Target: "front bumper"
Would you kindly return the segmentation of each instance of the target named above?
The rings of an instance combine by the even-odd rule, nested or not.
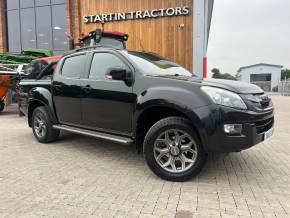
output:
[[[208,109],[202,108],[198,110],[201,119],[204,126],[200,129],[200,133],[205,149],[209,152],[218,152],[222,153],[227,152],[238,152],[249,148],[264,141],[264,137],[265,133],[274,127],[274,110],[272,110],[265,112],[241,111],[227,107],[212,105]],[[238,136],[231,136],[227,135],[224,131],[224,124],[242,124],[243,127],[242,134]]]

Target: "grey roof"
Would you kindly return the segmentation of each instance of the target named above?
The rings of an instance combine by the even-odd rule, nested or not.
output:
[[[283,66],[281,65],[277,65],[262,63],[258,63],[260,64],[251,65],[242,67],[237,71],[240,72],[245,69],[254,67],[259,66],[266,66],[279,68],[283,68]]]

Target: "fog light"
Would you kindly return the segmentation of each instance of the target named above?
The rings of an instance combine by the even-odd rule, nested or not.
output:
[[[242,131],[242,124],[225,124],[224,126],[224,130],[226,134],[234,136],[237,135],[241,135]]]

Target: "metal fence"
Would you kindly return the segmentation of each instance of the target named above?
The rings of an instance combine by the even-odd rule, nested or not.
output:
[[[281,81],[279,84],[278,88],[279,94],[280,92],[282,96],[290,96],[290,81]]]

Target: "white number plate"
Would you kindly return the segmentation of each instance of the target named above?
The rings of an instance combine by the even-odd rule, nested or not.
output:
[[[268,140],[269,138],[273,136],[274,132],[274,128],[271,128],[271,129],[264,133],[264,141]]]

